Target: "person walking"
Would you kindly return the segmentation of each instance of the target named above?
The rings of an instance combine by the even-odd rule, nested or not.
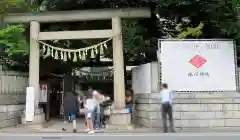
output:
[[[69,120],[69,115],[70,117],[71,122],[72,120],[73,128],[73,132],[75,133],[77,132],[76,125],[76,117],[78,110],[78,100],[76,95],[72,92],[66,92],[64,95],[63,103],[64,117],[64,121],[65,125]],[[62,131],[66,131],[66,130],[63,126]]]
[[[160,91],[161,104],[162,118],[164,130],[164,133],[168,133],[167,120],[167,114],[169,118],[169,120],[170,128],[172,132],[175,132],[174,127],[173,121],[172,104],[172,91],[168,89],[168,85],[165,83],[163,83],[162,86],[161,93]]]
[[[92,94],[93,96],[94,102],[95,100],[95,106],[96,104],[94,111],[94,120],[93,118],[94,129],[98,130],[100,129],[100,125],[101,121],[100,118],[100,104],[101,102],[103,97],[102,96],[100,92],[96,90],[93,90]]]
[[[86,113],[86,117],[85,115],[86,119],[87,129],[84,131],[90,133],[94,133],[94,125],[93,127],[94,123],[93,125],[94,121],[93,120],[95,117],[94,109],[96,108],[96,102],[94,100],[92,95],[90,94],[88,94],[86,100],[85,104],[84,105]]]
[[[98,130],[99,128],[98,121],[100,121],[98,115],[99,107],[100,97],[100,93],[96,90],[95,90],[91,87],[89,87],[88,91],[89,93],[87,94],[91,95],[92,99],[93,99],[94,103],[95,104],[94,109],[92,113],[92,117],[93,116],[91,119],[93,124],[93,128]],[[85,115],[86,121],[87,119],[87,113],[86,111]]]
[[[102,128],[104,125],[103,119],[104,115],[104,106],[103,108],[102,104],[105,100],[105,96],[103,92],[104,91],[99,91],[100,96],[100,100],[98,101],[100,101],[98,106],[97,115],[97,120],[99,121],[97,121],[99,128]]]

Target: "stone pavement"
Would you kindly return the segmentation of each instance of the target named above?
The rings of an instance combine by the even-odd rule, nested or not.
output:
[[[72,133],[72,124],[68,123],[64,124],[62,120],[58,119],[57,119],[49,121],[42,126],[39,125],[35,126],[28,126],[20,125],[16,127],[12,127],[4,128],[0,129],[0,134],[6,133],[21,133],[23,134],[28,133],[26,134],[35,133],[59,133],[63,134],[62,130],[62,126],[63,127],[67,129],[67,131],[63,133]],[[157,133],[162,134],[162,130],[158,129],[150,128],[145,128],[137,127],[133,128],[124,126],[121,127],[112,125],[108,125],[106,129],[102,129],[96,132],[99,133],[107,133],[112,134],[116,133],[118,134],[122,133],[135,134],[152,134]],[[192,129],[194,128],[181,130],[182,129],[177,128],[177,134],[182,133],[190,133],[192,134],[197,132],[198,133],[206,133],[213,132],[217,133],[222,132],[226,133],[240,132],[240,129],[238,128],[235,129],[231,128],[213,129],[215,128],[209,129]],[[84,131],[86,127],[85,127],[83,119],[78,119],[77,122],[77,127],[78,133],[85,133]]]
[[[41,126],[39,125],[31,126],[19,125],[15,127],[11,127],[5,128],[0,129],[0,133],[62,133],[62,129],[63,127],[67,129],[66,133],[68,133],[72,132],[72,124],[70,123],[64,124],[62,120],[58,119],[54,120],[52,120],[48,122]],[[119,127],[119,126],[108,125],[107,128],[96,131],[99,133],[113,133],[130,132],[134,133],[139,132],[137,133],[144,132],[156,132],[156,130],[152,129],[149,130],[148,128],[141,128],[133,129],[132,127],[126,126]],[[85,133],[84,131],[86,128],[85,124],[83,119],[78,119],[77,122],[77,129],[78,133]]]
[[[72,133],[30,133],[26,134],[20,133],[7,133],[1,134],[0,132],[0,139],[9,140],[11,140],[17,137],[17,139],[32,140],[32,139],[36,140],[40,140],[45,139],[45,140],[56,139],[63,139],[65,140],[74,139],[78,140],[84,138],[84,140],[96,140],[96,137],[93,136],[97,136],[97,139],[112,140],[114,137],[114,140],[120,140],[129,138],[132,139],[144,140],[146,139],[157,140],[161,139],[162,140],[215,140],[213,139],[220,140],[225,140],[226,138],[229,140],[239,140],[240,138],[240,134],[238,133],[230,133],[224,132],[226,133],[178,133],[170,134],[172,133],[167,134],[159,133],[135,133],[131,134],[127,133],[100,133],[90,134],[78,133],[74,134]]]

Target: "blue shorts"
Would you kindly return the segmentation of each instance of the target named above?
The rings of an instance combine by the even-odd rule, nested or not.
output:
[[[129,110],[129,113],[132,113],[132,109],[133,105],[131,104],[126,104],[125,108]]]
[[[64,116],[64,119],[68,121],[69,120],[69,116],[70,116],[70,120],[76,120],[76,114],[73,113],[67,116]]]

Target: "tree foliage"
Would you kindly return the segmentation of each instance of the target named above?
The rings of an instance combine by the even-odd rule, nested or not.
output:
[[[189,36],[193,37],[197,37],[201,35],[202,35],[202,30],[204,26],[204,25],[205,24],[201,23],[196,27],[195,28],[187,27],[186,29],[182,29],[182,28],[178,26],[177,25],[176,30],[180,32],[181,33],[177,34],[176,38],[181,39],[185,38]]]
[[[139,55],[143,55],[144,51],[145,43],[143,36],[143,29],[145,29],[141,27],[136,20],[132,20],[126,21],[128,20],[123,20],[122,24],[123,28],[123,38],[124,44],[123,42],[124,50],[124,57],[127,57],[128,59],[128,61],[134,61]]]
[[[180,0],[176,1],[168,0],[137,0],[139,1],[131,0],[53,0],[5,0],[4,5],[1,5],[1,9],[5,9],[3,13],[25,11],[42,11],[46,10],[50,11],[69,10],[84,10],[88,9],[111,8],[140,7],[149,7],[152,11],[152,17],[149,19],[127,20],[123,20],[124,55],[127,61],[135,61],[140,59],[149,59],[153,60],[156,59],[157,39],[160,38],[223,38],[233,38],[239,41],[240,35],[240,23],[238,18],[239,14],[239,0],[210,0],[206,1],[192,0]],[[95,21],[94,22],[68,23],[60,23],[42,25],[42,29],[45,31],[56,30],[72,30],[95,29],[106,29],[112,27],[109,21]],[[83,47],[94,44],[95,44],[101,40],[71,40],[69,41],[61,41],[55,42],[55,46],[76,48]],[[24,51],[19,51],[20,47],[11,47],[8,52],[11,52],[16,49],[20,53],[26,51],[26,48],[20,48]],[[112,57],[110,49],[107,57]],[[10,3],[10,6],[9,6],[5,3]],[[54,43],[53,41],[48,43]]]
[[[216,22],[218,26],[221,30],[221,33],[236,40],[238,42],[240,42],[239,40],[240,38],[240,18],[239,20],[240,12],[240,1],[238,0],[224,0],[219,3],[219,6],[216,11],[217,11],[216,15],[217,17]]]
[[[0,32],[0,46],[1,52],[0,52],[2,57],[0,58],[3,60],[5,60],[5,63],[10,66],[17,65],[26,65],[28,59],[26,59],[29,51],[29,45],[23,33],[25,29],[23,25],[9,25],[6,27],[1,29]]]
[[[0,30],[0,43],[2,48],[3,46],[3,50],[10,56],[15,55],[21,53],[24,55],[28,54],[29,50],[29,45],[23,33],[25,30],[24,26],[22,25],[8,25],[7,27]]]

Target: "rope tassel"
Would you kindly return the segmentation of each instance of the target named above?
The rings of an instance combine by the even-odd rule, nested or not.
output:
[[[95,58],[95,53],[93,48],[91,51],[91,56],[89,57],[94,58]]]
[[[81,61],[82,58],[81,51],[79,51],[79,58]]]
[[[82,54],[82,60],[86,60],[86,55],[84,51]]]
[[[103,55],[104,53],[104,49],[102,44],[101,43],[100,50],[100,55]]]
[[[50,56],[51,52],[50,48],[48,46],[47,50],[46,57]]]
[[[64,57],[63,59],[66,63],[67,59],[67,52],[64,52]]]
[[[71,58],[71,52],[68,52],[68,56],[70,60]]]
[[[46,49],[45,44],[43,46],[43,53],[45,53]]]
[[[54,59],[58,60],[59,59],[58,56],[58,51],[55,51],[55,55]]]
[[[107,46],[106,41],[103,45],[105,48],[106,50],[107,48]]]
[[[98,54],[98,48],[96,48],[98,47],[94,48],[95,52],[95,54]]]
[[[61,58],[62,61],[64,59],[64,55],[62,51],[60,52]]]
[[[75,51],[73,61],[76,62],[77,60],[77,55]]]
[[[54,51],[55,50],[51,49],[51,55],[54,59]]]

